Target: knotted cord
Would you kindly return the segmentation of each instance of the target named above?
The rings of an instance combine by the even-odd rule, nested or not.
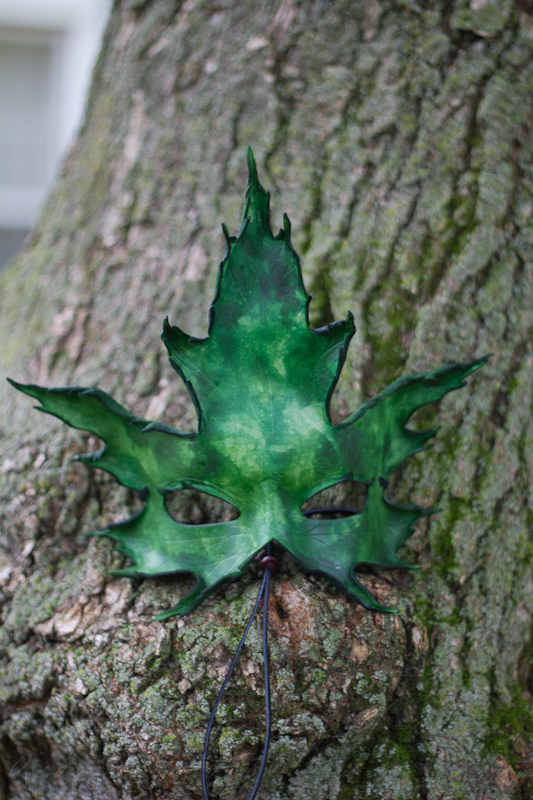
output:
[[[231,677],[251,626],[256,615],[262,598],[264,597],[263,612],[263,648],[266,724],[264,749],[256,780],[248,800],[254,800],[258,791],[266,765],[270,743],[271,727],[271,712],[270,683],[268,657],[268,605],[271,574],[276,571],[278,563],[271,553],[271,544],[269,543],[266,556],[262,559],[259,566],[264,570],[264,574],[255,604],[248,622],[228,670],[212,710],[206,733],[202,758],[201,775],[203,794],[204,800],[209,800],[206,775],[207,759],[210,737],[217,709]]]
[[[249,800],[254,800],[258,791],[266,765],[270,745],[271,727],[271,713],[270,682],[268,656],[268,606],[270,582],[271,575],[277,570],[279,563],[272,553],[272,544],[268,543],[266,555],[261,560],[259,565],[264,573],[255,604],[241,639],[234,655],[212,709],[205,736],[201,767],[201,775],[203,795],[204,800],[209,800],[207,785],[207,760],[210,738],[215,719],[216,712],[228,685],[251,626],[255,618],[262,599],[264,598],[263,609],[263,627],[262,632],[264,673],[266,725],[265,726],[265,740],[262,757],[257,776]],[[318,508],[305,510],[303,515],[340,513],[346,515],[354,515],[357,511],[347,508]]]

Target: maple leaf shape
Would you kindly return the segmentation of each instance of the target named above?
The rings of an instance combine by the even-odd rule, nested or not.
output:
[[[207,339],[192,338],[165,320],[162,336],[172,365],[183,379],[198,413],[198,433],[189,434],[135,417],[100,389],[73,387],[54,389],[10,383],[41,402],[39,410],[52,414],[73,427],[92,432],[106,443],[101,451],[79,457],[85,464],[108,471],[122,484],[141,493],[147,502],[135,516],[94,533],[114,539],[134,564],[113,574],[133,577],[191,572],[197,580],[194,590],[173,607],[155,617],[159,620],[193,611],[222,581],[239,577],[255,555],[273,540],[286,548],[307,570],[321,572],[370,610],[386,610],[354,576],[359,564],[413,569],[396,555],[420,517],[432,512],[418,506],[393,504],[382,492],[388,477],[408,456],[422,449],[435,431],[414,432],[404,427],[415,410],[464,385],[464,379],[487,359],[447,366],[427,373],[403,376],[340,424],[331,424],[328,406],[355,329],[352,316],[320,329],[308,328],[309,297],[305,291],[298,257],[291,245],[289,219],[284,215],[284,227],[274,238],[269,225],[269,196],[260,185],[252,153],[248,151],[249,179],[239,237],[230,237],[225,227],[226,253],[220,266]],[[233,521],[200,525],[179,524],[166,509],[165,494],[193,487],[237,506],[241,515]],[[300,510],[303,503],[323,489],[348,479],[368,484],[368,496],[363,512],[343,519],[310,519]]]

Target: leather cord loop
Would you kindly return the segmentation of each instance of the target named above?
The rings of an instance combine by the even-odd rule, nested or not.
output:
[[[271,727],[271,712],[270,685],[268,655],[268,607],[270,580],[271,575],[280,564],[271,554],[271,544],[269,543],[266,556],[260,561],[260,567],[265,571],[255,604],[244,632],[228,670],[212,710],[205,737],[201,768],[201,775],[203,795],[204,800],[209,800],[206,772],[207,766],[207,759],[210,737],[217,709],[228,684],[251,626],[259,608],[261,600],[264,596],[263,615],[263,649],[266,721],[265,740],[262,757],[257,776],[249,800],[254,800],[258,792],[266,765],[270,743]]]

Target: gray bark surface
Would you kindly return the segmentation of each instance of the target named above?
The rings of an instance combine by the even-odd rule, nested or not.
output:
[[[200,799],[200,761],[207,716],[255,598],[257,572],[224,587],[189,617],[160,624],[151,619],[191,587],[186,576],[135,582],[106,575],[125,563],[109,541],[84,538],[86,533],[131,514],[138,501],[104,474],[72,461],[99,442],[31,409],[31,401],[9,387],[3,377],[50,386],[97,385],[138,415],[194,429],[194,410],[158,339],[164,315],[191,334],[205,336],[217,265],[223,255],[222,220],[237,233],[246,178],[246,145],[253,146],[262,182],[271,192],[273,229],[287,211],[312,302],[310,318],[315,327],[354,312],[357,329],[333,405],[341,416],[403,374],[495,353],[488,365],[438,406],[415,417],[416,427],[442,425],[433,450],[411,458],[388,490],[391,498],[442,508],[410,539],[403,556],[422,567],[420,573],[368,573],[362,578],[398,615],[371,614],[285,556],[274,581],[270,611],[274,727],[261,800],[525,800],[533,796],[532,702],[533,522],[532,328],[533,322],[533,5],[525,0],[384,1],[116,0],[94,76],[86,121],[25,252],[0,277],[1,402],[0,517],[0,799],[16,800]],[[212,798],[246,798],[254,780],[264,727],[260,635],[256,625],[217,723],[212,750]],[[200,503],[195,514],[217,514]]]

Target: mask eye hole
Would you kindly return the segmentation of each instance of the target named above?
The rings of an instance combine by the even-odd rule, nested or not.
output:
[[[343,481],[312,496],[301,506],[301,510],[304,515],[315,519],[339,519],[362,513],[366,506],[368,494],[368,484],[352,481]]]
[[[231,521],[237,519],[240,515],[240,510],[228,502],[209,494],[196,490],[184,489],[168,493],[165,497],[165,504],[168,512],[173,519],[181,524],[198,525],[212,524]]]

